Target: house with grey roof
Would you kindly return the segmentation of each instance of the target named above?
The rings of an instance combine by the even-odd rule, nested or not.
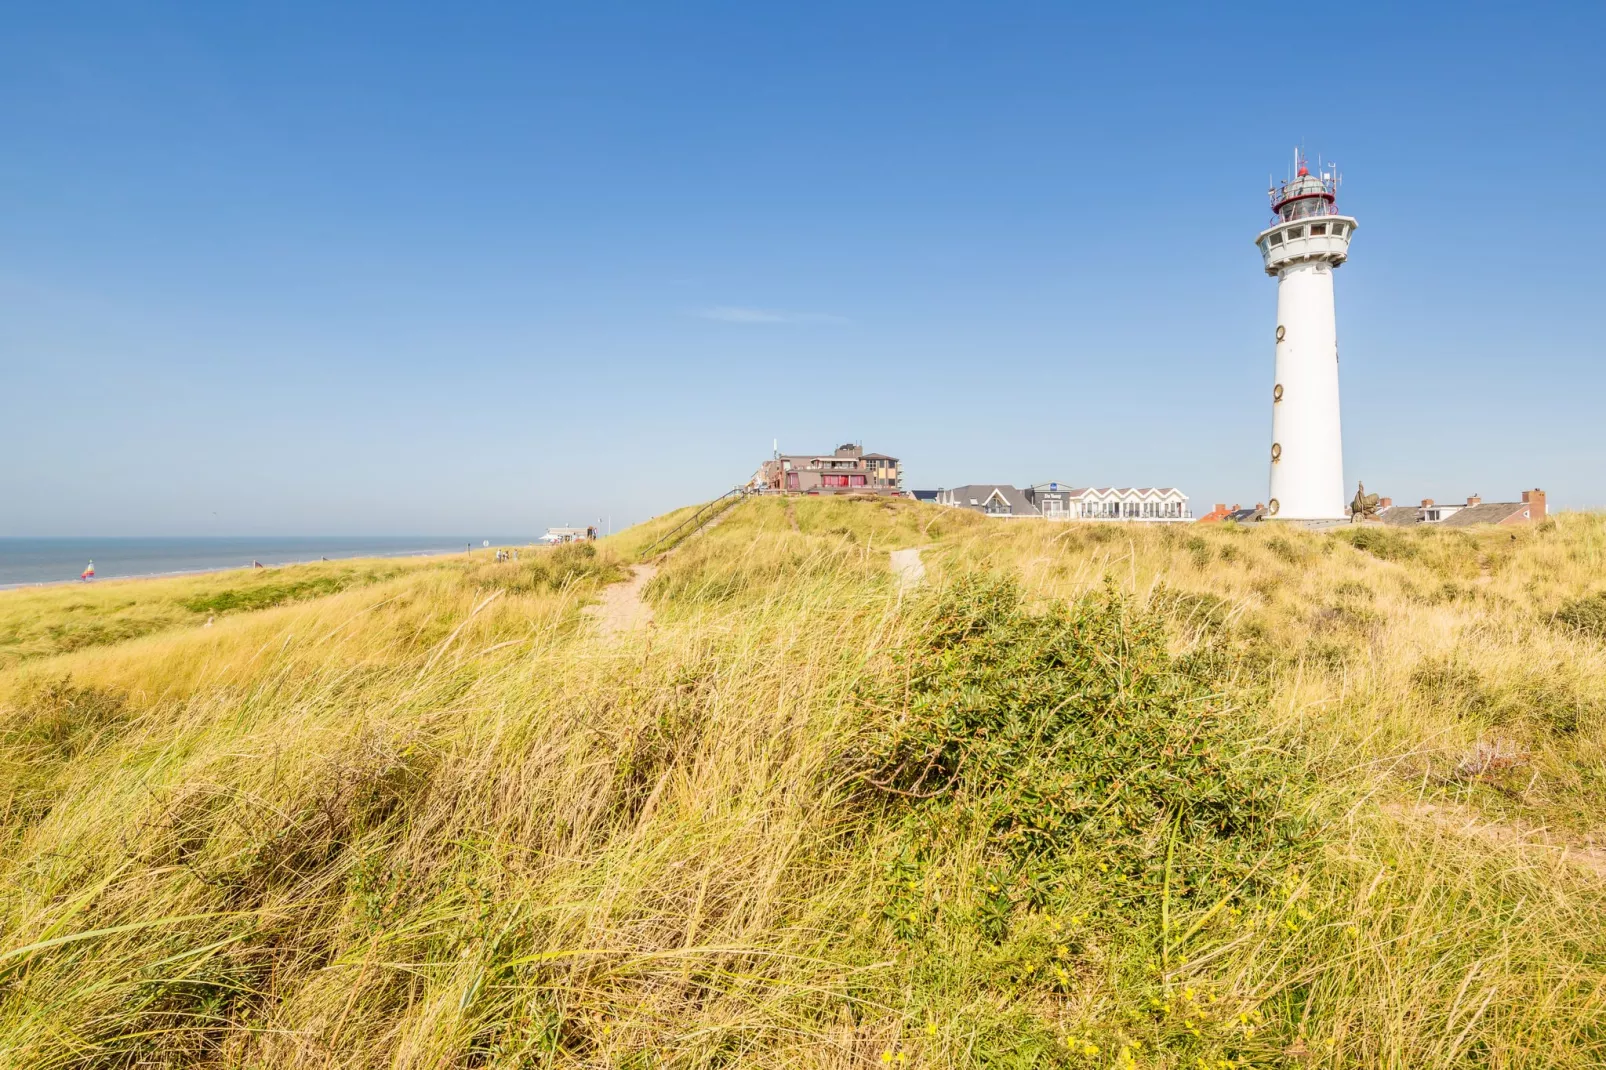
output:
[[[936,501],[940,504],[969,509],[999,518],[1043,518],[1053,520],[1115,520],[1141,522],[1179,522],[1191,520],[1187,497],[1175,488],[1076,487],[1058,482],[1047,482],[1025,488],[996,484],[974,484],[937,492]]]
[[[1378,516],[1383,523],[1396,526],[1408,526],[1420,523],[1440,525],[1447,527],[1468,527],[1480,524],[1510,525],[1538,522],[1546,517],[1546,494],[1538,488],[1520,493],[1521,500],[1516,502],[1485,502],[1477,495],[1469,496],[1464,503],[1438,503],[1431,499],[1422,499],[1419,506],[1396,506],[1387,497],[1379,502]]]
[[[938,504],[967,509],[1000,518],[1016,518],[1039,517],[1043,515],[1022,490],[1011,485],[989,484],[973,484],[945,490],[939,490],[936,499]]]

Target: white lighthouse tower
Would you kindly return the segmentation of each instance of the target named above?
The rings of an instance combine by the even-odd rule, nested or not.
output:
[[[1345,261],[1356,220],[1337,213],[1338,174],[1333,166],[1312,175],[1306,162],[1296,151],[1294,178],[1269,190],[1274,222],[1256,237],[1267,274],[1278,278],[1278,294],[1268,515],[1279,520],[1338,520],[1347,516],[1342,454],[1333,270]]]

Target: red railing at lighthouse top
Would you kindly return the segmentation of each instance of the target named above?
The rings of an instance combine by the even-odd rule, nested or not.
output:
[[[1304,160],[1300,160],[1297,175],[1279,187],[1275,186],[1268,190],[1273,223],[1305,218],[1337,215],[1336,198],[1339,181],[1336,170],[1321,173],[1314,183],[1309,181],[1312,177]],[[1295,206],[1290,214],[1284,216],[1284,209]]]

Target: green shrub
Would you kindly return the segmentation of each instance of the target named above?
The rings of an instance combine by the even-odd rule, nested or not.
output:
[[[1334,532],[1332,537],[1347,542],[1355,548],[1383,560],[1394,561],[1409,560],[1418,556],[1419,548],[1409,536],[1383,528],[1370,526],[1360,526]]]
[[[252,611],[337,593],[351,586],[376,580],[380,576],[372,573],[365,575],[346,573],[334,576],[324,576],[289,582],[273,582],[224,590],[179,600],[179,604],[192,613],[220,614],[237,611]]]
[[[1097,851],[1096,878],[1111,885],[1105,910],[1130,922],[1151,917],[1167,897],[1173,910],[1245,883],[1267,853],[1293,853],[1301,824],[1289,815],[1303,797],[1300,775],[1263,744],[1257,752],[1198,665],[1169,655],[1163,616],[1141,608],[1111,589],[1071,604],[1029,613],[1020,588],[1009,579],[966,579],[942,596],[918,646],[897,655],[898,669],[860,694],[871,725],[856,759],[865,783],[899,804],[926,810],[959,807],[983,827],[998,858],[1000,900],[993,904],[989,931],[1001,935],[1015,906],[1041,907],[1078,879],[1078,857],[1084,849]]]
[[[557,590],[580,581],[608,583],[625,577],[625,569],[612,555],[599,554],[595,545],[589,541],[577,541],[552,547],[525,550],[518,561],[494,562],[471,567],[467,574],[467,581],[475,587],[507,590],[514,592],[533,592]]]
[[[1553,618],[1558,625],[1583,635],[1606,640],[1606,590],[1592,595],[1568,601],[1559,608]]]
[[[17,750],[30,751],[42,749],[63,758],[70,758],[90,748],[102,734],[122,723],[127,717],[126,699],[122,694],[95,687],[75,685],[69,676],[54,679],[33,681],[23,687],[18,696],[17,709],[0,724],[0,746],[15,755]]]

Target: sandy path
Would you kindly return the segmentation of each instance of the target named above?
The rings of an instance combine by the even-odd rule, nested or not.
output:
[[[900,590],[912,588],[922,582],[925,576],[925,567],[921,559],[921,550],[917,548],[894,550],[890,555],[891,567],[898,580]]]
[[[741,504],[739,500],[689,534],[678,544],[660,556],[657,563],[633,565],[629,580],[602,588],[599,602],[585,607],[581,612],[597,621],[599,636],[607,641],[624,634],[645,629],[652,625],[653,611],[642,596],[645,587],[656,574],[662,561],[696,536],[704,534],[720,524]]]
[[[658,570],[657,564],[632,565],[630,579],[601,589],[598,603],[584,607],[582,613],[596,620],[599,635],[605,639],[613,639],[623,634],[647,628],[652,623],[653,612],[642,596],[642,591]]]

